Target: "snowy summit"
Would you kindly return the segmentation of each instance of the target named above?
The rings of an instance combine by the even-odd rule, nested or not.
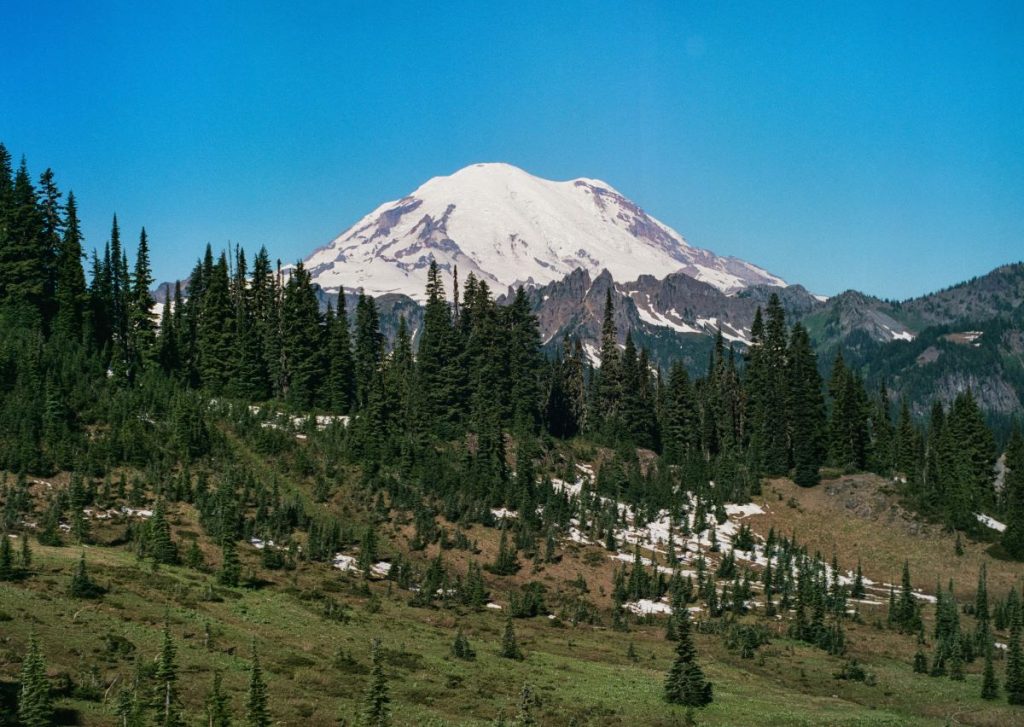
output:
[[[462,280],[471,272],[488,283],[496,294],[518,285],[541,285],[554,281],[581,267],[596,275],[605,268],[618,280],[633,280],[644,274],[661,276],[680,271],[729,293],[754,284],[785,285],[783,280],[752,264],[690,246],[680,234],[649,215],[605,182],[584,178],[561,182],[541,179],[507,163],[487,163],[468,166],[451,175],[432,178],[407,197],[383,204],[304,261],[314,281],[329,290],[362,288],[369,294],[401,293],[422,300],[431,257],[449,274],[457,266]]]

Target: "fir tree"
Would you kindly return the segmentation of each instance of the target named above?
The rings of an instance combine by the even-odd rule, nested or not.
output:
[[[1018,427],[1015,423],[1006,451],[1006,474],[1004,480],[1006,527],[1001,540],[1004,550],[1012,557],[1018,560],[1024,560],[1024,440]]]
[[[90,578],[87,571],[84,550],[80,557],[79,563],[73,576],[69,588],[69,595],[76,598],[94,598],[98,596],[102,593],[102,589],[95,583]]]
[[[8,581],[13,580],[16,574],[13,559],[12,549],[10,543],[10,539],[6,533],[0,533],[0,581]]]
[[[231,536],[225,536],[222,541],[222,564],[220,572],[218,574],[218,582],[227,586],[236,587],[239,585],[241,576],[241,566],[238,556],[236,544],[234,540]]]
[[[386,727],[390,724],[389,691],[386,677],[383,668],[379,642],[375,640],[372,647],[372,665],[370,675],[370,681],[364,699],[361,723],[362,727]]]
[[[712,684],[705,679],[703,672],[696,662],[696,651],[693,644],[688,613],[684,608],[676,622],[676,657],[666,679],[665,686],[665,699],[670,703],[693,707],[702,707],[712,702]]]
[[[165,620],[162,637],[160,652],[158,656],[154,677],[157,683],[158,723],[161,727],[176,727],[182,724],[181,716],[179,710],[176,685],[177,681],[176,648],[171,635],[169,621]]]
[[[1024,705],[1024,652],[1022,652],[1021,636],[1022,628],[1022,607],[1018,605],[1014,610],[1007,650],[1007,659],[1005,675],[1005,687],[1008,703],[1016,705]]]
[[[48,727],[52,724],[53,712],[49,683],[46,676],[46,668],[35,632],[30,634],[28,648],[22,662],[18,703],[18,719],[23,727]]]
[[[271,722],[268,710],[268,698],[267,687],[264,681],[258,655],[253,647],[253,653],[250,671],[250,680],[246,704],[246,727],[269,727]]]
[[[452,646],[452,654],[457,658],[463,660],[474,660],[476,655],[474,650],[471,647],[462,629],[459,628]]]
[[[516,660],[521,660],[524,658],[522,652],[519,647],[513,625],[511,615],[506,620],[506,624],[503,634],[500,655],[504,658]]]
[[[206,700],[206,706],[207,726],[212,727],[231,727],[232,722],[229,698],[222,690],[222,673],[218,670],[214,675],[211,690]]]
[[[163,564],[176,564],[178,560],[177,548],[172,539],[169,525],[166,519],[164,500],[160,499],[157,503],[148,524],[149,537],[146,546],[146,552],[151,555],[156,563]]]
[[[990,644],[985,651],[985,657],[982,684],[980,696],[984,699],[991,700],[998,698],[999,690],[998,682],[995,675],[992,653],[992,647]]]
[[[87,301],[87,292],[82,263],[82,235],[77,213],[77,204],[73,193],[69,192],[65,210],[64,231],[57,262],[57,275],[55,296],[57,309],[54,331],[70,340],[81,341],[83,333],[83,320],[82,313]]]

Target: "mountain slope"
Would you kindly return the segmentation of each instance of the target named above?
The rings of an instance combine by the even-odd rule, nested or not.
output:
[[[499,293],[517,285],[543,285],[561,279],[578,268],[595,275],[606,268],[619,280],[632,280],[646,274],[681,272],[729,293],[757,284],[784,285],[783,280],[752,264],[690,246],[681,236],[602,181],[582,178],[563,182],[544,180],[508,164],[474,164],[448,176],[432,178],[407,197],[383,204],[304,261],[314,281],[327,290],[364,288],[369,294],[400,293],[422,300],[430,258],[451,274],[457,266],[463,278],[471,272]]]

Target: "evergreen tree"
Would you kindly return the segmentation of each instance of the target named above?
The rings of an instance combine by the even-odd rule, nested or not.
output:
[[[218,670],[214,674],[211,690],[206,700],[206,709],[207,723],[209,727],[231,727],[232,722],[229,698],[222,690],[222,673]]]
[[[222,564],[220,572],[218,574],[218,582],[226,586],[235,587],[239,585],[241,577],[241,565],[238,556],[236,544],[234,538],[229,535],[225,535],[222,541]]]
[[[372,663],[369,686],[365,695],[361,723],[363,727],[386,727],[390,724],[389,691],[386,678],[383,669],[379,643],[375,639],[372,649]]]
[[[463,660],[471,660],[475,659],[475,652],[471,647],[462,629],[459,628],[452,646],[452,654],[457,658]]]
[[[269,727],[271,722],[268,710],[268,696],[267,687],[263,679],[262,672],[258,656],[254,646],[250,674],[250,680],[246,706],[246,727]]]
[[[1001,540],[1004,550],[1012,557],[1018,560],[1024,560],[1024,440],[1018,427],[1015,423],[1006,451],[1006,472],[1004,480],[1006,527]]]
[[[18,703],[18,719],[23,727],[48,727],[52,724],[53,710],[50,692],[50,685],[46,676],[46,668],[35,632],[30,634],[28,648],[22,662]]]
[[[93,582],[89,576],[87,571],[84,551],[82,551],[76,571],[72,578],[69,588],[69,595],[76,598],[94,598],[100,595],[102,590],[97,584]]]
[[[131,277],[131,287],[129,293],[128,310],[131,342],[130,347],[136,365],[140,365],[152,356],[156,341],[156,325],[152,313],[154,302],[150,293],[153,283],[150,265],[148,239],[144,227],[140,234],[134,271]]]
[[[504,658],[516,660],[521,660],[525,657],[519,647],[513,625],[511,615],[506,620],[506,624],[503,634],[500,655]]]
[[[983,699],[992,700],[998,698],[999,690],[999,686],[995,674],[992,655],[992,649],[991,645],[986,648],[981,691],[980,695]]]
[[[1022,628],[1022,608],[1019,604],[1014,610],[1007,650],[1007,659],[1005,675],[1005,687],[1008,703],[1016,705],[1024,705],[1024,652],[1022,652],[1021,636]]]
[[[710,704],[713,698],[711,683],[706,680],[702,670],[696,662],[696,652],[692,640],[688,611],[684,608],[676,620],[676,657],[666,679],[665,686],[665,699],[670,703],[693,707],[702,707]]]
[[[154,561],[161,564],[175,564],[179,561],[177,548],[172,539],[169,525],[166,520],[164,500],[160,499],[157,503],[148,524],[149,537],[146,546],[146,552],[153,557]]]
[[[355,398],[355,370],[344,293],[343,289],[339,289],[337,314],[332,318],[328,326],[329,346],[329,370],[327,384],[327,395],[331,405],[335,410],[344,413],[350,412]]]
[[[6,533],[0,533],[0,581],[9,581],[14,579],[16,572],[14,565],[12,550],[10,543],[10,539]]]
[[[309,274],[300,261],[292,272],[284,288],[281,309],[282,340],[284,368],[285,396],[290,403],[301,408],[309,408],[314,404],[322,386],[325,370],[323,321],[319,309],[319,304],[312,286]]]
[[[87,300],[87,292],[82,263],[82,235],[77,213],[77,204],[73,193],[69,192],[65,209],[64,232],[57,260],[57,273],[55,297],[57,309],[54,330],[61,336],[71,340],[81,341],[83,333],[83,313]]]
[[[158,723],[161,727],[176,727],[183,724],[179,710],[177,692],[177,678],[176,649],[170,631],[169,621],[165,619],[160,651],[157,661],[154,677],[157,683]]]
[[[813,351],[807,331],[800,323],[793,326],[788,358],[790,391],[789,396],[790,409],[789,414],[792,431],[792,457],[795,467],[794,481],[803,488],[815,485],[820,481],[819,472],[825,453],[821,435],[825,428],[825,413],[816,356]]]

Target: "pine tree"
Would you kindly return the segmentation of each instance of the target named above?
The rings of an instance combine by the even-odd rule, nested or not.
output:
[[[246,706],[246,727],[269,727],[271,722],[268,710],[268,696],[267,687],[263,679],[262,672],[258,656],[254,646],[250,674],[250,680]]]
[[[329,369],[327,384],[327,397],[335,410],[342,413],[350,413],[355,399],[355,368],[344,293],[343,289],[339,289],[337,312],[328,327]]]
[[[995,674],[993,662],[992,647],[990,644],[985,651],[985,658],[982,684],[980,696],[984,699],[991,700],[998,698],[999,690],[999,686]]]
[[[282,294],[281,316],[284,369],[285,395],[289,402],[300,408],[309,408],[315,403],[325,377],[325,356],[323,322],[315,292],[308,272],[300,261],[292,272]]]
[[[176,727],[182,723],[177,702],[177,691],[176,684],[177,680],[176,649],[170,631],[169,620],[165,620],[160,650],[154,675],[158,686],[156,695],[159,715],[158,724],[162,727]]]
[[[231,727],[232,722],[229,698],[222,690],[222,673],[218,670],[214,674],[211,690],[206,700],[206,707],[207,723],[209,727]]]
[[[28,533],[26,532],[21,535],[20,564],[21,568],[24,573],[28,573],[30,571],[32,563],[32,552],[30,546]]]
[[[0,581],[8,581],[13,580],[16,574],[13,559],[12,549],[10,543],[10,539],[6,533],[0,533]]]
[[[84,550],[80,557],[79,563],[73,576],[69,588],[69,595],[76,598],[95,598],[101,594],[101,590],[99,586],[91,580],[87,571]]]
[[[54,330],[60,335],[70,340],[81,341],[83,333],[83,313],[87,300],[86,284],[82,264],[82,235],[77,213],[77,204],[73,193],[69,192],[65,209],[64,232],[57,260],[57,273],[55,297],[57,309]]]
[[[389,690],[383,668],[379,642],[375,640],[372,647],[372,664],[370,676],[370,682],[365,696],[361,723],[362,727],[386,727],[390,726]]]
[[[1007,659],[1005,675],[1005,689],[1009,704],[1024,705],[1024,653],[1022,653],[1021,635],[1022,629],[1022,608],[1019,604],[1014,610],[1007,650]]]
[[[1001,540],[1004,550],[1012,557],[1018,560],[1024,560],[1024,440],[1018,427],[1015,423],[1006,451],[1006,473],[1004,481],[1006,527]]]
[[[152,313],[154,302],[150,293],[153,283],[150,265],[148,239],[144,227],[140,233],[134,272],[131,278],[131,285],[128,295],[128,310],[130,334],[130,347],[137,366],[149,360],[154,351],[156,340],[156,325]]]
[[[148,524],[149,539],[146,545],[147,553],[152,556],[155,562],[161,564],[175,564],[179,561],[177,548],[172,539],[169,525],[166,519],[164,500],[160,499],[157,503]]]
[[[459,628],[452,646],[452,653],[456,658],[464,660],[474,660],[476,655],[475,652],[471,647],[462,629]]]
[[[28,648],[22,662],[18,703],[18,719],[23,727],[48,727],[52,724],[53,712],[49,683],[46,676],[46,668],[35,632],[30,634]]]
[[[670,703],[693,707],[702,707],[710,704],[713,698],[712,684],[705,679],[703,672],[696,662],[696,652],[692,639],[688,611],[683,608],[676,622],[676,657],[666,679],[665,686],[665,699]]]
[[[519,697],[518,712],[516,718],[512,724],[516,727],[533,727],[539,724],[533,714],[533,710],[537,707],[538,701],[532,687],[528,684],[523,686]]]
[[[597,375],[596,394],[596,411],[600,413],[607,427],[611,421],[613,426],[619,409],[622,393],[620,358],[617,342],[617,332],[614,320],[614,305],[612,297],[612,287],[610,281],[606,291],[604,313],[601,331],[600,362],[600,369]]]
[[[234,540],[230,535],[226,535],[222,541],[222,564],[220,572],[218,574],[218,582],[226,586],[235,587],[239,586],[241,575],[241,566],[238,556],[236,544]]]
[[[816,356],[813,351],[807,331],[800,323],[793,325],[788,357],[789,371],[789,415],[792,434],[792,457],[795,467],[794,481],[803,488],[815,485],[820,481],[819,468],[823,461],[825,452],[821,436],[825,428],[825,413]]]
[[[504,658],[516,660],[521,660],[525,657],[519,647],[513,625],[511,615],[506,620],[506,624],[503,634],[500,655]]]

